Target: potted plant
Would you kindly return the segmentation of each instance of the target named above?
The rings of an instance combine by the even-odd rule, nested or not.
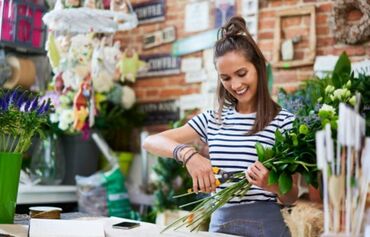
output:
[[[122,171],[124,175],[128,175],[128,170],[130,166],[132,160],[134,156],[133,151],[137,151],[137,144],[135,144],[135,132],[134,134],[135,129],[143,125],[145,115],[139,111],[137,103],[131,106],[133,107],[126,108],[119,104],[110,101],[106,101],[101,104],[100,111],[96,117],[95,121],[95,125],[96,129],[100,131],[113,151],[115,151],[119,160],[120,166]]]
[[[0,90],[0,171],[0,224],[7,223],[13,223],[18,187],[20,173],[22,161],[22,153],[26,151],[31,144],[32,137],[37,133],[42,135],[42,128],[47,124],[48,114],[51,107],[50,100],[40,100],[38,96],[34,96],[30,92],[17,90],[6,91]]]

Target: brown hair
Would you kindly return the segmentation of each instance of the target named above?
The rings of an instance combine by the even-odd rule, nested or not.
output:
[[[269,93],[266,70],[266,60],[261,51],[246,28],[245,20],[239,16],[233,16],[218,32],[218,38],[214,48],[214,62],[218,58],[230,52],[234,52],[239,53],[245,57],[245,59],[252,63],[256,68],[258,77],[257,90],[257,108],[256,119],[252,130],[247,133],[250,134],[254,134],[262,130],[271,122],[281,109],[279,105],[273,101]],[[218,82],[217,94],[218,104],[218,117],[221,118],[222,108],[229,106],[236,106],[237,101],[223,86],[219,79]]]

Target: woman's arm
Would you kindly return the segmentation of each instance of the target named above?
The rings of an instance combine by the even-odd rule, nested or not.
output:
[[[176,147],[181,144],[186,144],[201,138],[197,133],[190,125],[186,124],[179,128],[172,129],[162,132],[158,134],[148,136],[144,141],[143,148],[151,153],[158,155],[158,156],[169,157],[173,158],[173,152]],[[215,184],[216,181],[213,173],[211,164],[209,159],[206,158],[197,153],[186,163],[186,167],[193,180],[193,191],[196,192],[199,190],[203,192],[210,192],[214,191],[216,187]],[[184,149],[179,152],[179,157],[184,163],[189,157],[193,153],[188,149]]]
[[[196,133],[194,129],[187,124],[183,126],[178,128],[167,130],[163,132],[153,135],[148,136],[144,141],[143,148],[153,154],[164,157],[168,157],[173,158],[173,151],[176,146],[180,144],[186,144],[195,141],[201,137]]]
[[[280,194],[278,185],[276,184],[272,185],[268,185],[268,179],[269,171],[261,162],[257,161],[255,163],[250,166],[246,172],[246,177],[250,183],[259,187],[267,191],[277,194],[280,202],[287,205],[293,204],[297,199],[298,197],[298,188],[297,184],[298,176],[297,174],[293,175],[292,189],[287,193],[284,195]]]

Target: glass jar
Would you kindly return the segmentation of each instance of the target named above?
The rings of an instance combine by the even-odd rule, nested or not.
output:
[[[62,148],[58,138],[55,134],[46,137],[44,140],[40,140],[36,146],[32,154],[32,158],[30,168],[31,178],[34,182],[37,180],[39,184],[52,185],[56,185],[61,183],[64,177],[65,173],[65,160]]]

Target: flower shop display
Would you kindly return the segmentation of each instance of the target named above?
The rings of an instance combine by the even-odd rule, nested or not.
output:
[[[289,132],[282,134],[277,130],[275,135],[276,137],[274,146],[271,148],[266,148],[257,142],[256,147],[256,151],[258,156],[258,160],[270,170],[268,184],[278,184],[280,193],[284,194],[289,192],[292,186],[292,175],[298,173],[302,175],[307,183],[317,187],[318,183],[318,169],[316,165],[315,133],[324,128],[327,124],[331,125],[332,133],[336,133],[338,126],[338,111],[340,103],[344,103],[354,106],[356,102],[355,92],[359,92],[363,95],[361,112],[365,114],[369,114],[368,105],[370,97],[365,85],[370,84],[370,77],[365,75],[360,75],[356,78],[351,71],[351,64],[347,55],[344,52],[339,59],[332,74],[322,79],[314,78],[305,82],[299,90],[292,94],[288,94],[283,92],[279,95],[280,105],[296,115],[296,119],[293,124],[293,128]],[[242,195],[250,189],[250,185],[245,177],[245,173],[241,171],[230,175],[229,179],[225,181],[239,179],[240,181],[206,198],[183,205],[185,206],[197,204],[190,214],[178,219],[173,223],[166,227],[163,231],[174,228],[175,229],[185,226],[195,231],[204,221],[208,219],[215,210],[223,205],[235,196]],[[189,192],[177,197],[179,198],[194,194],[190,189]],[[218,168],[214,167],[215,174],[218,174]],[[368,115],[366,125],[369,126],[369,117]],[[216,176],[219,184],[221,180]]]
[[[316,132],[317,163],[323,174],[324,220],[324,232],[323,236],[351,236],[356,237],[360,235],[364,214],[369,182],[370,162],[370,138],[365,138],[365,119],[352,109],[341,103],[339,107],[339,113],[338,128],[336,134],[336,140],[333,138],[330,124],[326,124],[325,129]],[[358,110],[358,104],[354,107]]]
[[[37,96],[32,95],[30,92],[17,90],[6,91],[0,90],[0,152],[0,223],[12,223],[13,221],[18,189],[19,178],[21,169],[22,157],[22,153],[26,151],[31,144],[32,137],[36,134],[42,135],[42,127],[47,125],[47,121],[51,105],[50,100],[42,100]]]
[[[128,114],[135,114],[137,110],[135,106],[136,98],[135,93],[131,86],[134,81],[129,79],[140,69],[139,65],[134,64],[134,69],[130,64],[134,58],[125,57],[128,45],[121,45],[119,41],[114,42],[113,37],[116,31],[129,30],[135,28],[138,22],[129,0],[119,1],[79,1],[67,1],[57,0],[54,9],[46,14],[43,19],[49,29],[48,40],[46,46],[50,62],[54,73],[54,77],[47,95],[53,99],[56,109],[50,116],[50,120],[56,130],[62,133],[62,141],[67,159],[65,164],[70,170],[67,175],[65,182],[74,183],[74,174],[89,175],[96,171],[99,153],[98,149],[90,137],[91,130],[102,130],[109,143],[117,138],[110,133],[118,134],[123,131],[125,147],[129,141],[132,130],[131,125],[141,121],[140,118],[124,117]],[[86,165],[80,163],[87,163],[94,166],[86,170]],[[125,52],[121,52],[122,46],[126,48]],[[121,126],[123,130],[118,127],[112,126]]]

